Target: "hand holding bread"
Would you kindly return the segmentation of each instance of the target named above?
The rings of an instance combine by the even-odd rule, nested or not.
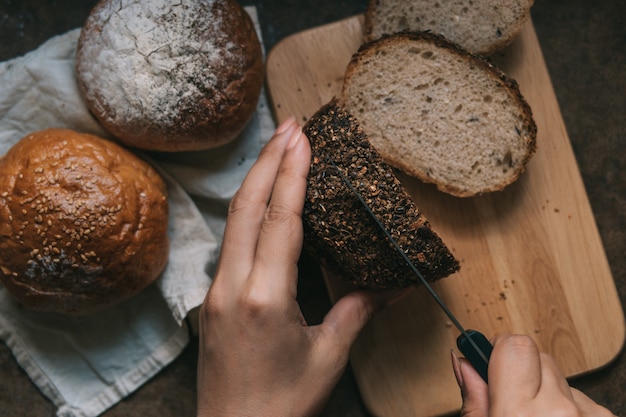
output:
[[[351,345],[365,323],[397,293],[393,291],[356,291],[339,300],[319,325],[310,325],[305,322],[297,301],[298,261],[302,246],[302,213],[311,153],[307,139],[293,119],[288,119],[264,148],[230,205],[222,252],[215,279],[200,310],[200,351],[198,369],[198,416],[311,416],[320,412],[346,365]]]

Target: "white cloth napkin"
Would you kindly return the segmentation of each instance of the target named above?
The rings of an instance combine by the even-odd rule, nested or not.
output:
[[[263,92],[253,118],[243,133],[233,142],[219,149],[159,156],[155,163],[168,185],[170,214],[168,229],[171,247],[167,268],[157,282],[133,298],[107,311],[84,317],[70,317],[31,311],[14,302],[5,289],[0,285],[0,338],[9,346],[18,362],[37,386],[58,408],[57,415],[65,417],[93,417],[99,415],[139,387],[175,358],[190,341],[185,319],[190,311],[200,305],[210,285],[224,228],[227,205],[263,146],[271,136],[275,127]],[[51,39],[36,50],[22,57],[0,63],[0,156],[27,133],[51,127],[64,127],[108,137],[107,133],[89,113],[79,93],[74,73],[75,51],[80,29]],[[250,6],[247,11],[251,15],[260,34],[256,10]]]

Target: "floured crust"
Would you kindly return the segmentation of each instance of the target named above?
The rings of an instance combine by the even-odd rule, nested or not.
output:
[[[338,106],[336,100],[322,107],[308,122],[303,130],[311,142],[312,157],[303,215],[306,247],[326,267],[338,273],[342,278],[359,286],[376,289],[402,287],[419,284],[419,280],[342,179],[334,173],[336,169],[328,160],[332,160],[362,196],[383,224],[427,280],[432,281],[448,276],[459,269],[459,265],[443,242],[431,228],[429,223],[385,162],[369,143],[367,137],[354,117]]]
[[[104,309],[130,297],[154,281],[165,268],[169,251],[167,231],[168,207],[165,184],[156,171],[148,164],[113,142],[65,129],[50,129],[30,134],[12,147],[0,161],[0,281],[16,299],[32,309],[70,314],[85,314]]]
[[[252,20],[242,7],[234,0],[184,1],[173,3],[163,0],[144,0],[132,2],[117,0],[101,0],[91,12],[82,30],[77,51],[76,71],[80,89],[89,108],[104,127],[128,146],[157,151],[181,151],[213,148],[232,141],[244,128],[255,110],[262,86],[264,74],[262,51]]]

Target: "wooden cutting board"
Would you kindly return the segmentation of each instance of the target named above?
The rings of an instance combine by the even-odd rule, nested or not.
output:
[[[407,176],[398,175],[433,226],[461,263],[461,272],[433,285],[464,326],[481,330],[488,336],[508,332],[530,334],[541,349],[553,355],[567,376],[590,372],[609,363],[621,350],[625,335],[624,316],[596,225],[532,23],[528,21],[517,41],[494,59],[498,66],[518,81],[523,94],[531,106],[538,126],[538,151],[520,180],[502,192],[469,199],[451,197]],[[458,332],[421,287],[408,297],[377,315],[361,334],[351,353],[351,363],[364,400],[371,412],[378,416],[432,416],[456,412],[460,407],[460,398],[450,365],[450,350],[454,347]],[[293,114],[303,123],[321,106],[340,93],[345,67],[362,40],[362,17],[358,16],[291,36],[274,47],[267,58],[267,82],[273,108],[279,122]],[[331,298],[336,299],[342,294],[342,285],[325,270]]]

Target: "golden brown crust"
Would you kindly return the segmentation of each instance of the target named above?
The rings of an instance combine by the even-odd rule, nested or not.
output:
[[[393,172],[371,145],[356,119],[342,108],[333,100],[322,108],[308,121],[303,130],[311,142],[312,158],[303,215],[305,242],[308,249],[323,265],[336,272],[344,279],[357,285],[373,289],[396,288],[419,284],[419,280],[342,179],[335,172],[340,169],[362,196],[375,214],[427,280],[432,281],[448,276],[459,269],[459,264],[438,235],[432,230],[428,221],[413,201]],[[330,163],[329,159],[333,161],[337,168]]]
[[[126,145],[143,149],[161,151],[187,151],[207,149],[223,145],[235,139],[243,130],[255,111],[264,78],[264,67],[261,45],[250,17],[235,0],[221,0],[206,4],[200,1],[184,9],[187,16],[176,21],[176,11],[161,17],[155,12],[153,34],[159,31],[162,38],[175,37],[162,46],[158,40],[146,47],[153,35],[143,35],[148,40],[141,43],[129,34],[110,29],[112,40],[102,35],[112,13],[118,14],[113,0],[101,0],[91,13],[82,30],[77,49],[76,71],[80,89],[90,110],[105,128]],[[123,45],[134,44],[137,50],[106,51],[118,43]],[[103,61],[119,60],[110,64],[111,70],[106,72],[100,66],[100,55]],[[131,65],[139,70],[123,72],[123,69]],[[152,4],[148,1],[140,7],[147,9]],[[132,15],[125,17],[137,26]],[[183,28],[186,19],[194,21]],[[149,64],[142,63],[142,55]],[[129,31],[143,29],[139,26]]]
[[[384,51],[387,45],[405,41],[424,41],[458,56],[469,63],[468,67],[478,68],[504,88],[513,100],[520,114],[521,126],[519,134],[524,140],[525,154],[505,182],[498,183],[479,191],[462,188],[458,184],[439,181],[433,178],[424,170],[417,165],[408,163],[391,155],[383,148],[378,149],[386,162],[410,175],[428,183],[433,183],[440,190],[458,197],[469,197],[484,193],[502,190],[517,180],[523,172],[536,150],[537,127],[533,117],[531,108],[522,95],[516,80],[508,76],[484,57],[470,52],[440,35],[429,32],[403,32],[389,35],[385,35],[378,39],[362,44],[357,52],[352,57],[346,69],[344,80],[348,80],[362,63],[380,51]],[[348,83],[344,82],[342,94],[342,103],[347,102],[347,93]]]
[[[106,308],[128,298],[143,289],[157,278],[167,263],[169,244],[167,234],[168,208],[165,184],[156,171],[147,163],[114,143],[94,136],[63,129],[50,129],[30,134],[12,147],[0,161],[0,281],[16,299],[32,309],[70,314],[85,314]]]

